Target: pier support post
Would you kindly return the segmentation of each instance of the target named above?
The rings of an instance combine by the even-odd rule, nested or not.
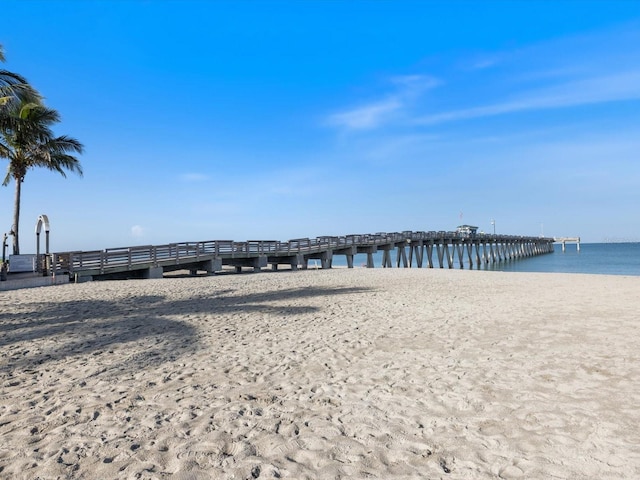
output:
[[[417,268],[422,268],[423,260],[424,245],[422,241],[412,244],[410,248],[409,266],[412,267],[413,263],[413,256],[415,253]]]
[[[330,250],[327,251],[322,253],[321,258],[321,268],[324,269],[331,269],[332,267],[332,262],[333,252]]]
[[[374,268],[375,266],[374,264],[373,253],[369,252],[367,254],[367,268]]]
[[[382,267],[385,268],[392,268],[392,264],[390,252],[390,249],[386,248],[385,248],[383,252]]]
[[[222,270],[222,259],[218,258],[216,258],[209,260],[205,261],[200,264],[197,269],[190,270],[190,275],[196,275],[198,270],[198,269],[203,270],[210,275]]]
[[[149,268],[144,270],[142,274],[142,278],[147,279],[156,279],[163,278],[163,271],[162,267],[151,267]]]
[[[74,275],[74,283],[83,283],[93,281],[93,276],[91,275],[84,275],[76,273]]]
[[[469,269],[472,269],[473,265],[472,252],[472,243],[466,243],[466,249],[469,262]],[[463,252],[465,248],[465,244],[463,244]]]
[[[458,243],[454,245],[455,250],[456,249],[458,256],[458,260],[460,269],[464,268],[463,258],[464,260],[464,244]]]
[[[448,242],[445,242],[444,247],[446,255],[449,270],[453,268],[453,260],[454,252],[450,253],[449,250],[449,246]],[[452,249],[456,249],[455,248],[452,244]]]
[[[437,244],[436,246],[438,259],[439,263],[439,268],[443,268],[444,267],[443,263],[444,251],[444,244]]]
[[[346,256],[347,263],[347,267],[349,268],[353,268],[353,263],[354,255],[348,254]]]
[[[360,246],[356,248],[354,252],[355,254],[359,253],[361,254],[363,253],[367,255],[366,268],[375,268],[373,254],[377,252],[378,250],[377,246],[373,245],[374,246],[368,245],[370,246]]]
[[[406,253],[405,246],[399,244],[397,247],[397,251],[396,268],[400,268],[401,261],[403,266],[405,269],[408,266]]]

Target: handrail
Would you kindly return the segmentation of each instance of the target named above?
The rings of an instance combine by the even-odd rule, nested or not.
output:
[[[131,267],[143,264],[157,266],[161,263],[179,263],[202,259],[221,258],[249,258],[268,255],[276,255],[316,254],[324,251],[352,246],[367,247],[386,245],[399,245],[413,242],[426,241],[452,245],[463,243],[485,244],[494,242],[508,244],[514,242],[553,243],[554,238],[478,233],[474,235],[459,232],[435,231],[404,231],[391,233],[381,232],[373,234],[352,234],[341,236],[322,236],[314,238],[299,238],[286,241],[266,240],[251,240],[240,242],[229,240],[218,240],[172,243],[158,246],[150,245],[110,248],[104,250],[63,252],[54,254],[56,269],[72,272],[82,270],[97,270],[101,272],[113,268]]]

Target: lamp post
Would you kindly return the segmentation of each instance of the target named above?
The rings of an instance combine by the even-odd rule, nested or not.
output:
[[[8,267],[6,261],[6,256],[7,242],[8,234],[4,233],[3,237],[2,254],[2,262],[0,265],[0,281],[7,281],[7,273]],[[10,232],[11,235],[14,232]]]
[[[491,219],[491,224],[493,227],[493,233],[495,236],[496,232],[495,225],[495,220],[493,219]]]

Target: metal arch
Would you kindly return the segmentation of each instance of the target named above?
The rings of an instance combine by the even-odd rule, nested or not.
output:
[[[49,221],[47,215],[41,214],[38,218],[35,230],[36,235],[40,235],[42,226],[44,224],[45,231],[47,234],[50,230],[50,226]]]
[[[42,265],[43,272],[46,276],[48,268],[46,257],[45,258],[44,265],[41,261],[40,256],[40,235],[42,227],[44,224],[45,234],[45,255],[48,256],[49,254],[49,240],[50,226],[49,221],[47,215],[42,214],[38,218],[35,229],[36,237],[36,256],[38,265]],[[40,266],[38,270],[40,272]]]

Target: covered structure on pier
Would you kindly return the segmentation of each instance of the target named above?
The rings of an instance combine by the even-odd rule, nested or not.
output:
[[[463,238],[474,238],[476,235],[479,227],[475,226],[467,225],[461,225],[457,227],[456,228],[456,233],[460,234]]]

